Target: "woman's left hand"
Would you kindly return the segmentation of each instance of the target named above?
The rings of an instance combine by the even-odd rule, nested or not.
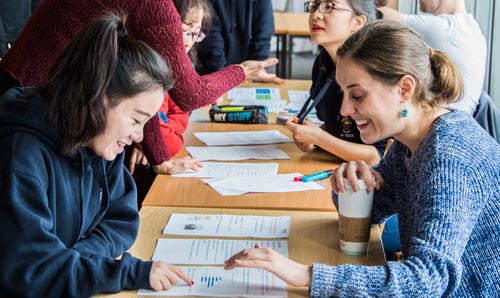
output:
[[[384,181],[380,173],[374,170],[363,161],[351,161],[347,163],[343,163],[335,170],[334,174],[330,177],[330,181],[332,188],[335,193],[344,192],[346,191],[344,180],[345,177],[353,187],[354,192],[359,190],[358,181],[359,175],[363,180],[369,193],[370,192],[376,189],[383,187]]]
[[[137,165],[142,165],[146,167],[150,165],[142,150],[135,144],[132,150],[132,151],[129,162],[129,167],[128,167],[131,174],[133,174],[135,169],[136,164]]]
[[[310,286],[312,275],[312,267],[295,262],[289,259],[270,248],[263,248],[256,244],[255,247],[251,249],[245,249],[229,258],[225,263],[225,269],[230,270],[238,267],[257,268],[264,269],[272,273],[284,281],[294,286]]]

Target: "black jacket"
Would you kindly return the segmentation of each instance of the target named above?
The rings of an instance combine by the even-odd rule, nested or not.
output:
[[[5,1],[0,1],[0,58],[7,52],[7,44],[14,42],[17,36],[21,31],[28,19],[38,6],[42,0],[15,0]]]
[[[198,57],[202,68],[198,70],[201,74],[211,73],[221,69],[230,64],[238,64],[246,60],[263,60],[269,58],[270,44],[270,40],[274,33],[274,21],[273,10],[271,0],[208,0],[212,7],[213,23],[206,37],[198,46]]]

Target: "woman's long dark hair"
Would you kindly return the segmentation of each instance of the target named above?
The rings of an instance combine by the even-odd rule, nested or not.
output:
[[[54,63],[48,75],[41,85],[35,89],[46,101],[49,107],[49,120],[51,125],[57,132],[63,147],[63,154],[71,156],[76,153],[79,148],[87,143],[94,137],[106,129],[107,114],[110,108],[117,106],[120,102],[143,92],[159,88],[168,90],[174,85],[170,69],[162,58],[152,49],[144,43],[128,36],[125,27],[125,17],[114,14],[108,14],[91,22],[77,35]]]

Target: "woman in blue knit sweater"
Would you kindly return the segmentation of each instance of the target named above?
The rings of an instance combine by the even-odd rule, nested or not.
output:
[[[500,147],[467,113],[443,108],[445,104],[452,102],[463,94],[463,84],[456,67],[446,54],[429,48],[419,35],[412,30],[394,22],[378,21],[368,25],[349,38],[339,50],[337,80],[344,92],[341,114],[353,117],[365,143],[372,143],[391,136],[395,136],[395,142],[379,164],[371,168],[363,162],[351,162],[342,164],[331,178],[334,202],[337,203],[337,193],[345,191],[344,176],[354,183],[358,174],[362,175],[370,191],[375,189],[372,223],[380,223],[391,214],[398,213],[402,251],[405,258],[400,262],[387,262],[385,266],[368,266],[352,265],[330,266],[321,264],[303,265],[288,259],[267,248],[258,247],[242,251],[229,259],[226,264],[227,269],[238,267],[257,267],[267,269],[294,286],[309,286],[311,297],[496,297],[500,291],[500,245]],[[372,184],[372,175],[377,183]]]

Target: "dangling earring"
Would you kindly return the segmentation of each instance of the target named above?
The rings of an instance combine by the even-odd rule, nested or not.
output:
[[[408,116],[408,112],[407,108],[403,106],[400,114],[402,118],[406,118]]]

